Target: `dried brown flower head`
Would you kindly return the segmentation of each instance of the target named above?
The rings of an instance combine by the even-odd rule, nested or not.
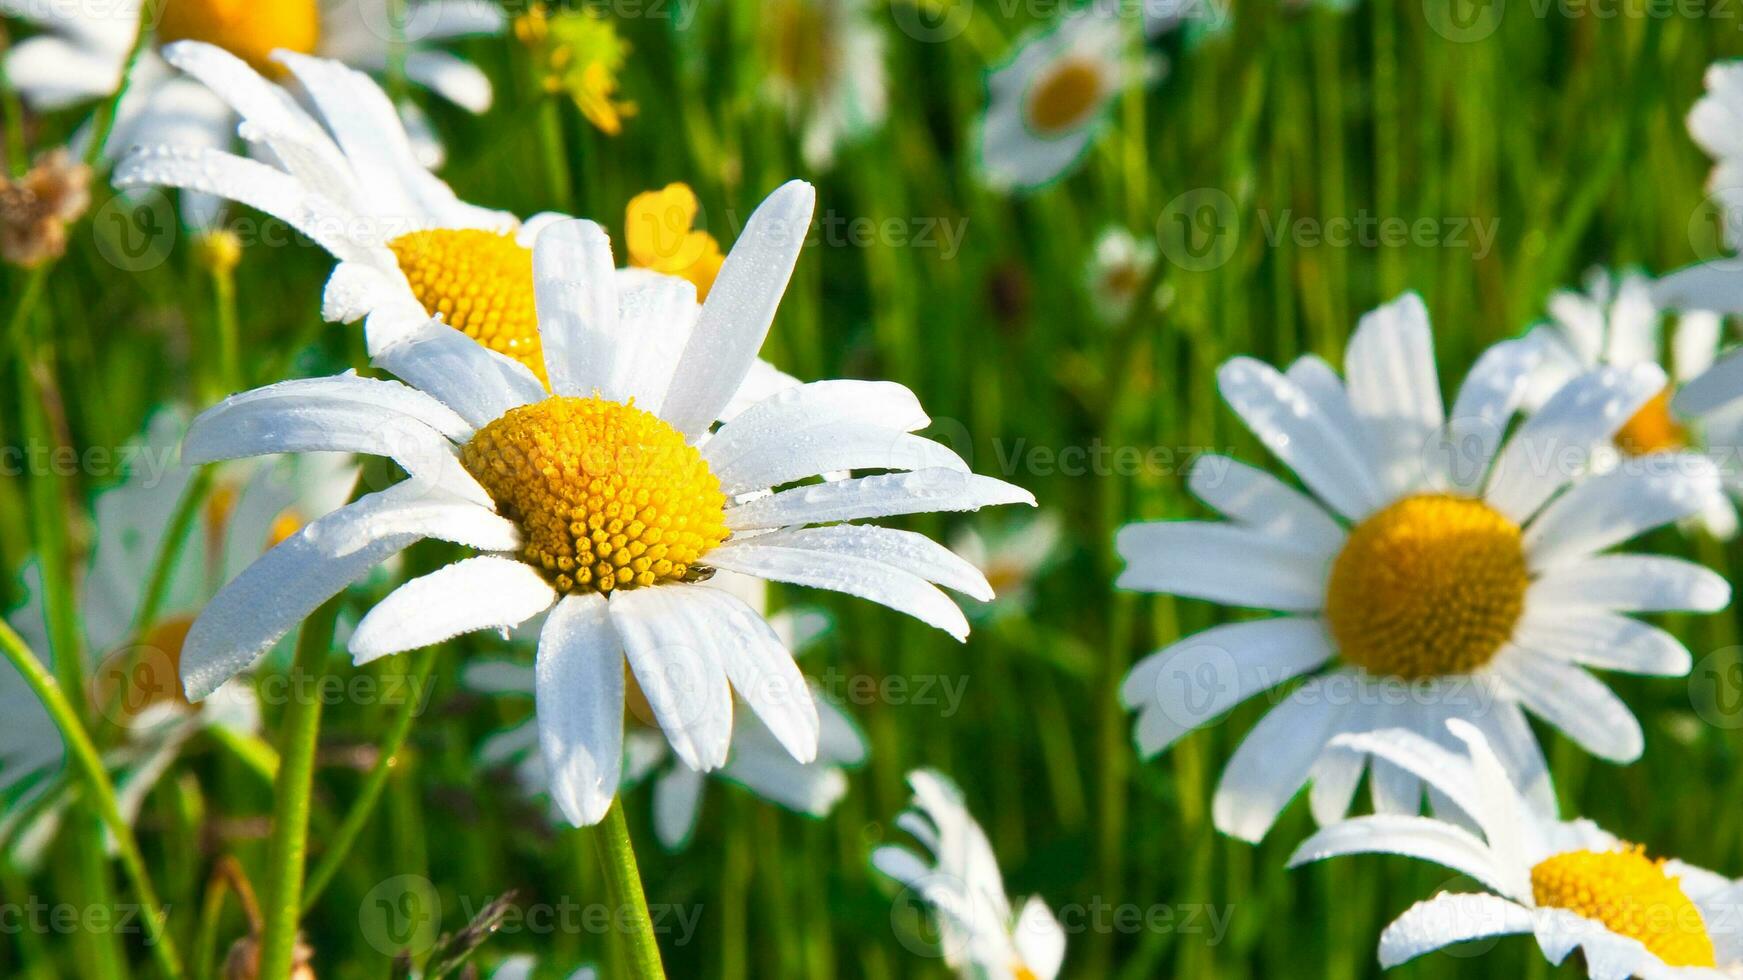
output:
[[[39,157],[24,176],[15,180],[0,176],[0,260],[29,269],[62,256],[66,249],[68,225],[83,215],[90,202],[90,167],[75,159],[65,148],[58,148]]]

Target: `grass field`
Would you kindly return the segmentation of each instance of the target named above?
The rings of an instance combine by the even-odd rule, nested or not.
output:
[[[977,612],[967,645],[873,604],[809,590],[776,589],[773,605],[822,609],[833,626],[801,666],[861,724],[871,752],[832,815],[815,821],[715,785],[690,848],[670,855],[654,840],[646,786],[623,797],[670,977],[945,977],[920,921],[867,862],[908,800],[905,773],[927,765],[955,778],[992,841],[1012,895],[1041,894],[1067,926],[1066,977],[1377,977],[1377,935],[1407,905],[1459,880],[1437,866],[1366,856],[1286,872],[1283,862],[1313,824],[1299,800],[1256,848],[1216,833],[1208,804],[1222,765],[1269,702],[1259,697],[1150,762],[1138,758],[1117,687],[1136,658],[1230,614],[1207,603],[1115,592],[1114,531],[1131,520],[1206,515],[1182,487],[1189,460],[1216,451],[1281,470],[1217,397],[1215,367],[1238,353],[1279,365],[1309,351],[1336,362],[1359,315],[1409,289],[1425,297],[1448,391],[1482,349],[1541,320],[1551,291],[1578,286],[1593,266],[1661,273],[1717,253],[1702,186],[1711,165],[1683,124],[1710,62],[1743,55],[1743,13],[1726,5],[1497,0],[1457,22],[1435,1],[1324,6],[1242,1],[1213,31],[1195,23],[1129,53],[1168,62],[1154,84],[1129,86],[1075,173],[1031,195],[994,191],[979,178],[973,133],[991,66],[1054,5],[987,1],[935,4],[885,0],[870,13],[885,39],[889,120],[820,171],[806,164],[789,119],[761,95],[775,49],[764,3],[624,7],[611,16],[631,46],[618,93],[638,106],[612,137],[538,90],[514,34],[454,44],[495,82],[496,105],[477,116],[428,100],[450,158],[440,175],[466,200],[519,213],[566,209],[620,232],[631,196],[679,180],[696,189],[707,229],[729,246],[757,202],[792,176],[816,183],[819,217],[763,356],[799,378],[890,378],[920,395],[938,437],[983,473],[1029,488],[1064,532],[1026,598]],[[166,197],[135,211],[97,178],[91,209],[44,280],[11,266],[0,270],[0,307],[11,317],[0,438],[6,446],[122,447],[161,405],[206,406],[234,390],[348,369],[361,356],[358,329],[321,322],[320,297],[331,259],[244,207],[225,214],[246,245],[234,273],[235,364],[223,363],[225,301]],[[393,902],[452,932],[510,889],[521,910],[475,957],[485,974],[510,953],[534,953],[552,978],[586,962],[628,977],[616,931],[574,911],[608,900],[589,832],[556,824],[502,772],[478,764],[480,740],[527,715],[527,701],[479,696],[459,683],[467,662],[529,649],[477,634],[435,649],[430,693],[356,843],[303,922],[322,979],[389,977],[396,949],[431,938],[385,928]],[[1583,814],[1653,850],[1732,875],[1743,870],[1743,653],[1729,612],[1663,621],[1696,655],[1688,679],[1610,678],[1647,730],[1645,757],[1625,768],[1596,760],[1540,726],[1565,815]],[[268,704],[261,741],[240,747],[196,737],[144,803],[136,833],[184,958],[200,951],[202,930],[220,953],[247,928],[233,903],[215,919],[201,912],[216,858],[233,854],[261,887],[274,794],[262,771],[282,710]],[[23,601],[21,569],[46,548],[80,556],[92,543],[91,500],[117,473],[83,455],[75,466],[12,465],[0,480],[0,607]],[[324,709],[310,822],[313,866],[353,806],[399,711],[379,697],[340,696]],[[0,929],[0,976],[158,975],[138,932],[80,927]],[[95,823],[78,807],[41,868],[0,873],[7,909],[33,900],[85,908],[135,901],[118,864],[94,857]],[[1161,307],[1111,323],[1095,314],[1084,270],[1107,227],[1158,243]],[[1550,968],[1526,938],[1422,958],[1397,977],[1584,976],[1578,965]],[[1670,529],[1646,544],[1729,572],[1736,546]],[[946,541],[965,524],[993,536],[1029,516],[1003,509],[902,523]],[[421,677],[423,653],[356,668],[336,649],[326,667],[338,679]],[[78,110],[23,119],[31,147],[62,143],[85,116]],[[365,610],[394,584],[384,577],[347,594],[347,615]],[[410,567],[433,567],[454,549],[426,543],[408,554]],[[142,233],[151,243],[141,262],[113,262]]]

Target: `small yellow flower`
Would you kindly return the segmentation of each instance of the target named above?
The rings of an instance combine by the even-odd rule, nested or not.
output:
[[[695,285],[699,301],[706,297],[724,261],[720,246],[713,236],[694,227],[699,208],[698,201],[692,189],[684,183],[673,183],[660,190],[639,194],[630,201],[626,212],[625,235],[630,265],[686,279]]]
[[[533,53],[545,90],[551,94],[568,93],[584,116],[601,131],[612,136],[621,132],[623,118],[635,115],[635,103],[616,99],[617,79],[631,48],[617,33],[611,21],[592,9],[561,10],[549,15],[542,6],[534,6],[514,22],[516,37]]]
[[[196,261],[200,267],[214,274],[227,275],[234,271],[242,258],[242,243],[236,233],[227,229],[214,229],[199,235],[194,244]]]

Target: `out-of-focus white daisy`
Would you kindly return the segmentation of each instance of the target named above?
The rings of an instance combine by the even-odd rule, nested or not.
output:
[[[798,763],[756,717],[742,718],[734,728],[728,762],[714,774],[793,811],[820,818],[828,814],[848,789],[844,769],[860,766],[867,754],[866,740],[851,720],[812,684],[821,729],[817,757],[810,763]],[[625,735],[625,786],[633,786],[653,776],[655,834],[667,849],[678,852],[690,844],[700,814],[705,776],[674,758],[658,728],[635,726]],[[480,759],[491,765],[513,764],[520,784],[530,795],[549,797],[549,778],[538,749],[538,726],[530,720],[491,737],[480,747]],[[463,678],[470,688],[488,693],[533,696],[537,682],[530,667],[506,661],[485,661],[468,665]],[[828,627],[827,619],[817,612],[785,611],[766,617],[782,645],[798,656]],[[719,571],[710,583],[740,598],[761,616],[765,611],[766,585],[762,580]],[[630,696],[631,709],[646,726],[655,725],[638,696]]]
[[[766,0],[761,6],[763,37],[768,45],[764,89],[770,101],[781,107],[800,134],[802,155],[808,167],[826,169],[832,165],[839,147],[883,125],[888,109],[883,33],[871,17],[863,0]]]
[[[531,980],[538,966],[539,961],[536,957],[526,954],[517,954],[507,958],[490,973],[490,980]],[[577,969],[569,975],[568,980],[597,980],[598,974],[594,968],[585,966]]]
[[[1626,367],[1642,363],[1665,364],[1665,315],[1652,300],[1650,281],[1636,272],[1615,276],[1598,269],[1589,276],[1586,292],[1560,291],[1550,298],[1550,320],[1534,329],[1530,337],[1543,345],[1541,362],[1527,394],[1527,410],[1535,410],[1571,379],[1603,365]],[[1743,482],[1738,482],[1736,455],[1743,446],[1743,405],[1723,407],[1685,422],[1672,408],[1678,388],[1694,381],[1714,365],[1722,340],[1722,319],[1708,312],[1689,312],[1677,317],[1669,342],[1668,372],[1672,382],[1619,429],[1613,442],[1620,457],[1639,457],[1668,452],[1705,451],[1715,459],[1725,484],[1698,517],[1711,533],[1724,538],[1737,533],[1738,513],[1724,490],[1743,494]],[[1613,456],[1596,460],[1596,469],[1607,470],[1625,461]]]
[[[316,521],[250,567],[214,600],[191,629],[181,671],[190,698],[201,698],[254,660],[316,607],[389,556],[426,537],[447,540],[484,552],[402,585],[367,614],[348,643],[358,663],[483,629],[509,629],[547,610],[536,659],[536,711],[555,800],[573,824],[597,823],[616,795],[622,768],[625,657],[662,731],[683,763],[704,773],[724,766],[730,753],[734,690],[796,760],[814,760],[821,728],[808,686],[768,623],[741,600],[707,583],[713,569],[854,594],[902,611],[963,639],[969,630],[964,614],[934,583],[986,600],[993,597],[982,574],[922,535],[850,522],[1033,500],[1028,492],[972,473],[953,452],[910,433],[929,421],[908,389],[889,383],[830,381],[790,388],[751,406],[713,430],[753,367],[805,238],[815,199],[810,185],[795,181],[776,191],[755,211],[699,310],[689,281],[644,272],[622,287],[604,231],[591,222],[563,222],[542,232],[533,259],[541,344],[551,391],[523,363],[493,353],[437,320],[381,352],[374,362],[410,384],[343,376],[285,382],[232,397],[195,420],[183,458],[205,462],[272,452],[347,451],[392,457],[411,477]],[[804,481],[832,470],[891,471],[813,486]]]
[[[195,707],[182,698],[176,670],[190,626],[203,604],[229,577],[337,500],[307,491],[278,465],[230,467],[220,475],[203,514],[195,520],[166,581],[160,610],[137,637],[132,632],[175,509],[194,474],[192,469],[177,462],[177,446],[186,428],[185,414],[165,411],[156,416],[144,438],[119,454],[128,463],[124,482],[95,498],[95,545],[77,593],[94,710],[125,734],[105,759],[115,775],[123,815],[131,820],[156,780],[168,769],[187,740],[206,727],[222,727],[246,733],[257,730],[259,713],[253,690],[242,680],[226,684],[215,696]],[[61,788],[41,778],[60,768],[64,752],[60,735],[21,676],[9,667],[0,670],[0,710],[8,720],[0,729],[0,793],[19,791],[26,796],[0,825],[0,838],[19,832],[21,860],[34,861],[57,827],[60,800],[49,798]],[[45,662],[51,659],[40,569],[33,562],[25,571],[25,604],[7,619]]]
[[[1224,770],[1212,807],[1217,827],[1244,840],[1260,839],[1303,784],[1312,781],[1312,812],[1323,824],[1346,814],[1365,766],[1359,757],[1328,747],[1338,733],[1402,726],[1444,739],[1447,718],[1464,717],[1487,733],[1518,783],[1535,799],[1548,799],[1549,774],[1524,712],[1536,713],[1592,753],[1620,763],[1639,757],[1644,735],[1630,710],[1586,668],[1671,676],[1688,672],[1692,657],[1676,638],[1624,614],[1673,610],[1718,611],[1730,600],[1729,584],[1706,568],[1670,557],[1605,553],[1644,531],[1697,514],[1717,489],[1718,475],[1705,457],[1675,453],[1592,476],[1590,459],[1608,449],[1618,429],[1665,387],[1665,373],[1654,363],[1601,367],[1571,380],[1503,442],[1537,362],[1539,343],[1519,340],[1496,345],[1478,359],[1448,413],[1442,402],[1427,312],[1418,296],[1410,294],[1365,316],[1348,345],[1342,381],[1322,359],[1306,356],[1283,373],[1248,357],[1231,360],[1218,371],[1222,396],[1260,440],[1298,475],[1312,496],[1231,458],[1205,456],[1189,475],[1190,491],[1229,520],[1135,524],[1122,529],[1116,545],[1128,563],[1119,586],[1282,612],[1280,617],[1226,624],[1182,640],[1138,663],[1126,678],[1121,697],[1137,713],[1136,742],[1153,755],[1251,695],[1306,676],[1249,734]],[[1376,808],[1385,813],[1415,813],[1422,803],[1417,777],[1380,760],[1370,782]]]
[[[152,38],[132,73],[107,150],[117,151],[136,144],[159,143],[216,148],[231,144],[237,120],[225,102],[195,82],[178,77],[161,55],[162,46],[189,40],[214,44],[275,78],[283,78],[283,67],[270,56],[277,50],[324,56],[376,73],[387,69],[391,47],[404,41],[404,72],[411,81],[476,114],[485,111],[493,100],[490,82],[479,68],[449,53],[426,46],[430,42],[502,32],[506,20],[497,5],[477,0],[413,0],[403,15],[395,14],[390,0],[164,0],[147,9],[155,18]],[[33,108],[47,111],[113,95],[138,32],[142,0],[110,0],[80,3],[61,0],[0,0],[0,12],[41,26],[45,33],[18,43],[5,60],[6,74]],[[402,31],[392,27],[397,16],[405,18]]]
[[[1743,61],[1712,63],[1705,75],[1706,93],[1690,111],[1687,123],[1692,139],[1715,160],[1705,188],[1720,217],[1723,244],[1734,252],[1743,250]],[[1711,310],[1729,314],[1743,312],[1743,257],[1734,254],[1688,267],[1665,277],[1653,286],[1658,305],[1678,310]]]
[[[1122,227],[1110,227],[1098,238],[1086,270],[1085,279],[1094,310],[1104,322],[1119,323],[1128,318],[1140,300],[1139,294],[1150,281],[1158,259],[1158,250],[1154,241],[1138,239]]]
[[[1064,930],[1040,896],[1031,896],[1014,918],[997,861],[985,834],[968,811],[960,790],[947,778],[933,770],[915,770],[907,778],[914,793],[913,808],[902,813],[895,823],[924,846],[926,855],[901,846],[885,845],[872,853],[872,866],[902,885],[909,896],[930,909],[936,918],[944,961],[962,977],[977,980],[1051,980],[1059,974],[1066,946]]]
[[[1124,51],[1124,32],[1117,12],[1097,5],[1067,13],[1055,24],[1019,39],[1011,58],[988,76],[989,105],[981,125],[979,141],[980,166],[988,181],[998,187],[1035,188],[1051,182],[1073,168],[1105,125],[1109,105],[1130,79]]]
[[[1032,601],[1034,579],[1055,556],[1063,536],[1061,523],[1055,512],[1043,511],[1025,518],[1013,518],[985,534],[974,524],[966,524],[950,540],[951,549],[969,563],[983,571],[997,596],[992,609],[1025,607]]]
[[[1507,769],[1478,728],[1453,720],[1448,726],[1464,751],[1451,751],[1415,732],[1397,729],[1337,739],[1340,749],[1370,754],[1423,780],[1458,807],[1470,823],[1457,825],[1419,816],[1381,815],[1356,818],[1324,828],[1297,849],[1290,866],[1356,853],[1398,854],[1431,861],[1476,879],[1488,892],[1444,893],[1411,907],[1382,933],[1379,960],[1386,969],[1456,943],[1505,935],[1532,935],[1551,964],[1559,964],[1579,949],[1591,980],[1689,980],[1743,976],[1743,932],[1735,921],[1743,884],[1676,860],[1650,859],[1641,846],[1625,843],[1586,820],[1563,821],[1524,798],[1508,779]]]

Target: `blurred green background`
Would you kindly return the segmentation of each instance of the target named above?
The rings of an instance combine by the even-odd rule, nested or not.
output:
[[[1150,763],[1136,758],[1116,687],[1133,660],[1226,614],[1205,604],[1114,593],[1113,532],[1125,521],[1202,514],[1182,490],[1185,459],[1212,450],[1276,467],[1215,396],[1214,367],[1243,352],[1278,364],[1309,351],[1337,360],[1357,316],[1408,288],[1426,297],[1448,390],[1484,344],[1521,332],[1594,264],[1662,272],[1713,253],[1714,224],[1701,201],[1708,164],[1682,124],[1710,61],[1743,55],[1743,9],[1732,3],[1364,2],[1346,10],[1243,1],[1219,31],[1190,27],[1148,45],[1169,59],[1165,78],[1121,96],[1110,125],[1074,176],[1031,196],[992,192],[977,179],[972,129],[985,103],[985,72],[1024,30],[1053,16],[1053,3],[874,3],[886,40],[890,119],[821,174],[805,167],[786,116],[761,97],[774,6],[742,0],[615,18],[632,47],[620,93],[640,107],[617,137],[598,133],[568,104],[542,99],[513,35],[456,46],[497,82],[497,107],[479,118],[430,103],[451,158],[442,174],[465,199],[526,214],[565,205],[620,234],[628,197],[675,180],[692,184],[724,245],[764,194],[792,175],[816,181],[822,217],[967,222],[960,250],[821,237],[804,255],[764,355],[800,378],[883,377],[909,385],[976,470],[1027,486],[1066,528],[1058,558],[1034,583],[1032,605],[981,618],[967,646],[877,606],[789,589],[776,597],[829,609],[836,627],[803,667],[845,696],[852,677],[905,685],[906,695],[849,699],[873,752],[832,817],[814,822],[720,787],[710,791],[696,842],[684,855],[663,855],[652,837],[646,788],[626,798],[650,902],[700,911],[694,938],[662,937],[671,977],[943,977],[938,960],[910,951],[917,927],[865,860],[907,801],[904,772],[927,764],[958,780],[1002,859],[1009,892],[1081,909],[1070,932],[1065,977],[1370,977],[1379,930],[1412,902],[1458,882],[1439,868],[1368,856],[1285,873],[1281,864],[1312,823],[1297,804],[1259,848],[1218,837],[1207,808],[1221,765],[1268,702],[1260,697]],[[323,979],[387,977],[391,962],[362,926],[373,888],[402,874],[427,877],[440,895],[445,929],[510,888],[524,905],[603,901],[604,885],[584,834],[552,828],[506,777],[473,763],[477,741],[525,712],[460,690],[459,667],[502,643],[477,637],[440,648],[436,691],[369,827],[305,926]],[[164,402],[210,403],[214,292],[183,232],[164,263],[140,272],[117,269],[99,243],[119,229],[102,187],[38,311],[61,398],[54,421],[79,446],[121,446]],[[1743,685],[1733,616],[1671,620],[1699,664],[1689,680],[1609,679],[1644,719],[1647,755],[1626,769],[1594,761],[1542,727],[1564,805],[1651,849],[1734,875],[1743,872]],[[261,861],[270,788],[233,758],[202,742],[147,803],[139,834],[186,950],[214,855]],[[236,282],[247,386],[345,369],[359,343],[354,330],[319,321],[319,292],[331,260],[311,245],[247,249]],[[1162,243],[1164,308],[1109,325],[1092,313],[1084,272],[1098,234],[1111,225]],[[391,709],[338,705],[326,713],[312,844],[314,856],[352,798]],[[1580,975],[1546,967],[1529,939],[1509,939],[1478,955],[1437,954],[1395,972],[1401,978]],[[479,963],[528,951],[559,967],[615,961],[605,934],[516,929],[489,942]],[[1362,216],[1433,221],[1438,237],[1391,245],[1309,243],[1275,229]],[[0,477],[0,605],[10,607],[34,537],[23,478]],[[0,976],[78,976],[76,938],[0,933]],[[1069,471],[1033,451],[1140,449],[1147,464]],[[1736,549],[1670,532],[1652,544],[1730,569]],[[1168,910],[1169,927],[1096,928],[1097,906]],[[65,853],[35,880],[8,873],[0,890],[55,896]],[[52,146],[80,120],[78,112],[28,121],[34,147]],[[997,533],[1007,513],[912,521],[942,538],[966,521]],[[918,40],[909,26],[967,14],[949,40]],[[21,442],[15,399],[0,406],[4,444]],[[57,488],[77,503],[99,488],[76,476]],[[26,277],[4,269],[0,289],[9,310]],[[570,174],[551,170],[554,119]],[[404,672],[403,656],[366,670]]]

